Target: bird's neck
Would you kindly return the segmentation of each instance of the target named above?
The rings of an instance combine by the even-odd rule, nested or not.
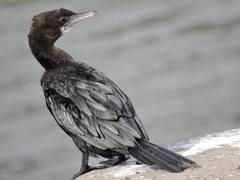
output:
[[[64,51],[54,46],[54,41],[48,40],[46,38],[38,36],[39,35],[33,36],[35,35],[30,33],[28,37],[29,37],[29,45],[33,54],[38,61],[46,70],[55,68],[60,65],[71,62],[73,58],[67,53]]]

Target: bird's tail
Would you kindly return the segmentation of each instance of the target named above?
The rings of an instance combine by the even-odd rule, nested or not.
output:
[[[198,167],[198,165],[193,161],[173,152],[167,149],[154,144],[147,141],[141,141],[137,147],[129,149],[130,154],[138,160],[145,164],[152,165],[156,165],[161,169],[165,169],[171,172],[180,172],[190,167]]]

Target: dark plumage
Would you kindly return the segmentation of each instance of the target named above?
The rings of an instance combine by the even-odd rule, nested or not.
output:
[[[73,179],[78,176],[91,170],[117,164],[127,159],[129,154],[145,164],[151,165],[155,164],[160,168],[173,172],[179,172],[185,169],[196,165],[194,162],[177,154],[159,146],[150,143],[147,133],[145,131],[140,119],[136,113],[128,96],[113,82],[102,73],[84,63],[77,62],[68,54],[62,50],[54,46],[55,41],[65,33],[74,24],[79,21],[95,15],[95,11],[78,14],[65,9],[59,9],[51,11],[44,12],[34,16],[32,26],[29,35],[29,44],[33,54],[39,62],[46,70],[42,76],[41,83],[45,97],[47,106],[52,115],[58,124],[73,140],[76,145],[82,153],[82,165],[79,173],[75,174]],[[109,159],[108,161],[102,162],[103,165],[91,168],[88,164],[89,155],[99,155]]]

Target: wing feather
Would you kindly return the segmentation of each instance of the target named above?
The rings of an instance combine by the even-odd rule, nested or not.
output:
[[[128,97],[110,80],[102,74],[92,70],[91,75],[92,79],[85,80],[83,77],[75,78],[67,78],[63,79],[51,82],[49,86],[44,88],[47,105],[49,109],[60,126],[67,132],[79,137],[89,144],[101,149],[125,149],[129,147],[133,147],[137,145],[137,139],[148,138],[142,125],[141,121],[137,116]]]

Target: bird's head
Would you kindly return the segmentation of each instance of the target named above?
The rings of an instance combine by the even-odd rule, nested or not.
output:
[[[96,15],[96,11],[90,11],[82,13],[76,13],[66,9],[61,8],[61,9],[43,12],[33,17],[32,24],[29,35],[29,38],[35,39],[35,41],[45,41],[48,43],[53,43],[60,37],[65,33],[69,31],[72,26],[76,23],[82,20],[92,17]]]

